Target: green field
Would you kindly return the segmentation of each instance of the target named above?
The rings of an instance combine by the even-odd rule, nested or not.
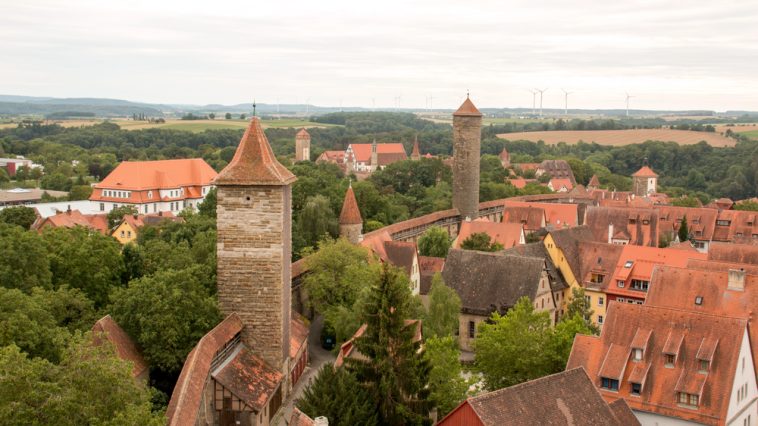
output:
[[[758,130],[750,130],[752,131],[743,132],[739,132],[740,135],[743,135],[755,140],[758,140]]]
[[[233,120],[218,119],[214,120],[168,120],[164,123],[152,123],[128,121],[113,121],[123,129],[128,130],[134,130],[152,128],[170,129],[197,132],[213,129],[244,129],[249,125],[249,120]],[[333,127],[336,125],[316,123],[305,120],[297,119],[278,119],[276,120],[263,120],[261,125],[265,128],[296,128],[305,127],[309,128],[316,127]]]

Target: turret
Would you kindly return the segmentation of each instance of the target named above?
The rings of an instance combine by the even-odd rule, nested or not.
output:
[[[310,161],[310,151],[311,137],[304,127],[296,134],[295,147],[295,160],[299,162],[300,161]]]
[[[481,129],[482,115],[468,97],[453,115],[453,207],[457,209],[462,217],[473,219],[478,217]]]
[[[363,223],[351,183],[346,192],[339,220],[340,232],[340,236],[345,238],[353,244],[358,244],[362,239],[362,225]]]

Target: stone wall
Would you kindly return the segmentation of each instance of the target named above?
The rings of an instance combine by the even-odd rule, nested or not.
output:
[[[236,312],[243,322],[242,340],[245,345],[271,365],[281,367],[284,375],[288,374],[291,283],[291,188],[287,186],[218,186],[217,228],[217,250],[218,260],[217,275],[219,307],[224,316]]]
[[[453,116],[453,207],[459,211],[462,218],[476,219],[478,215],[479,200],[481,124],[481,116]]]
[[[343,237],[353,244],[359,244],[361,240],[362,232],[362,223],[357,224],[340,224],[340,236]]]

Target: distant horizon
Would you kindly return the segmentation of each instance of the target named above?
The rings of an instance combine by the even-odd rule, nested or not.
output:
[[[109,100],[156,106],[161,105],[169,106],[204,107],[233,107],[248,104],[252,110],[252,102],[223,103],[215,102],[200,104],[169,102],[150,102],[125,98],[82,96],[60,97],[40,95],[35,95],[0,93],[0,98],[6,97],[33,98],[41,100],[69,100],[82,99],[105,101]],[[338,109],[343,108],[347,110],[361,109],[369,113],[373,110],[386,112],[399,111],[407,111],[422,112],[426,111],[437,112],[455,111],[458,107],[438,107],[434,106],[431,110],[427,107],[402,106],[398,108],[391,106],[377,106],[373,107],[360,105],[323,105],[311,103],[310,104],[278,103],[281,107],[304,106],[326,109]],[[724,114],[728,112],[745,112],[758,114],[758,107],[756,110],[728,109],[724,110],[704,109],[648,109],[634,108],[630,106],[629,111],[632,112],[659,113],[657,114],[692,112],[712,112],[716,114]],[[528,113],[532,111],[532,107],[492,106],[476,106],[482,110],[523,110]],[[569,107],[569,115],[573,111],[585,112],[604,111],[624,112],[626,108],[577,108]],[[553,113],[563,111],[564,108],[543,106],[543,111]],[[276,107],[277,103],[255,100],[257,106]],[[16,102],[23,103],[25,100],[9,101],[0,99],[0,102]],[[536,107],[536,113],[539,114],[539,107]],[[472,101],[476,102],[472,95]]]
[[[456,109],[469,90],[478,107],[531,108],[534,89],[545,89],[543,108],[563,109],[566,89],[569,109],[625,109],[627,93],[631,95],[630,110],[758,110],[758,3],[748,0],[715,3],[704,0],[694,0],[683,7],[680,1],[664,0],[642,4],[593,0],[547,0],[517,6],[485,0],[472,4],[449,0],[387,1],[378,5],[334,0],[319,2],[257,3],[229,0],[220,3],[136,0],[129,2],[31,0],[4,4],[0,28],[0,46],[6,66],[0,68],[0,93],[22,93],[33,96],[133,99],[148,103],[197,104],[267,103],[426,109],[430,104],[439,109]]]

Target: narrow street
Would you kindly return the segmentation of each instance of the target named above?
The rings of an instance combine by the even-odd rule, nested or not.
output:
[[[301,396],[305,388],[309,382],[325,364],[334,362],[336,358],[331,352],[321,348],[320,335],[323,324],[323,317],[317,316],[310,325],[310,332],[308,341],[309,345],[309,362],[297,384],[296,384],[285,403],[285,407],[282,411],[284,415],[278,425],[287,425],[291,416],[294,405],[294,401]]]

